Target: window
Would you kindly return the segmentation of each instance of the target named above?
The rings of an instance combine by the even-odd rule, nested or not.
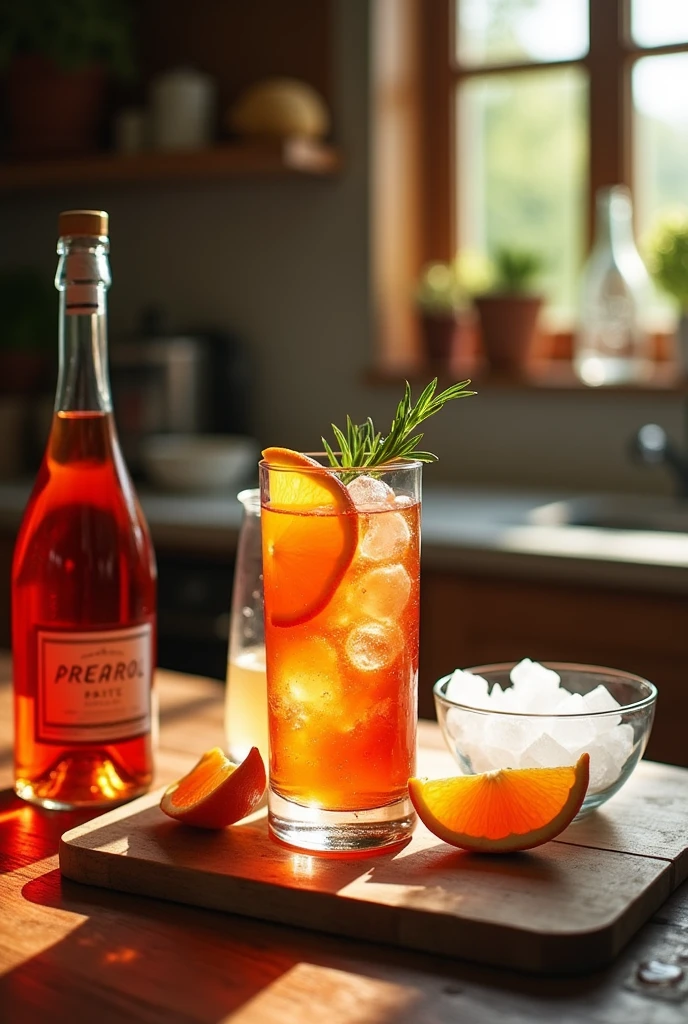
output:
[[[531,249],[541,256],[545,270],[543,285],[551,311],[566,323],[575,306],[577,278],[585,247],[588,136],[587,126],[588,80],[581,62],[588,50],[587,0],[459,0],[455,20],[456,47],[452,76],[454,84],[450,103],[455,109],[455,220],[453,240],[457,249],[493,253],[503,247]]]
[[[417,186],[417,210],[407,200],[404,244],[390,236],[392,214],[387,215],[386,249],[393,253],[404,247],[406,265],[417,273],[424,262],[449,259],[460,249],[491,251],[505,245],[538,249],[546,260],[547,329],[570,334],[575,324],[578,281],[592,233],[595,191],[606,184],[626,183],[633,193],[636,235],[640,242],[663,208],[688,202],[688,107],[685,84],[688,80],[688,5],[671,0],[411,0],[380,0],[380,7],[406,11],[406,32],[395,36],[407,41],[403,89],[395,91],[395,116],[400,119],[400,98],[415,88],[416,110],[409,104],[409,125],[416,116],[416,129],[405,136],[420,149],[420,157],[406,161]],[[401,272],[394,278],[386,268],[386,279],[406,288],[396,293],[397,327],[399,300],[408,302],[413,280]],[[383,352],[409,355],[414,345],[408,334],[400,348],[395,337],[383,343]],[[672,329],[660,302],[658,325]],[[415,259],[408,261],[409,238],[416,238]],[[397,148],[393,166],[398,178],[402,152]],[[411,38],[417,41],[415,65],[408,48]]]

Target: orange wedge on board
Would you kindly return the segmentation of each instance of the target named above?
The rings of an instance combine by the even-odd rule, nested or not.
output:
[[[262,758],[257,747],[252,747],[245,759],[238,765],[230,761],[218,747],[207,751],[189,773],[168,787],[162,797],[159,807],[169,816],[185,824],[208,829],[221,829],[244,818],[258,806],[266,789],[266,774]]]
[[[265,601],[273,625],[292,626],[307,622],[326,607],[355,555],[358,538],[358,523],[355,506],[346,488],[336,476],[307,456],[285,448],[273,447],[263,451],[263,459],[270,464],[268,514],[262,518]]]
[[[570,824],[580,809],[587,790],[589,778],[589,755],[584,752],[574,766],[550,768],[501,769],[476,775],[432,780],[413,778],[409,780],[409,795],[418,815],[429,830],[447,843],[473,852],[512,852],[531,849],[556,837]]]

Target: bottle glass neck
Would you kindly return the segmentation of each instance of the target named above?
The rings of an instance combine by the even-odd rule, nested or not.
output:
[[[596,245],[614,250],[620,248],[635,247],[631,201],[625,189],[617,188],[601,190],[597,198],[596,211]]]
[[[106,296],[111,280],[108,256],[108,243],[105,237],[68,237],[59,239],[58,248],[59,260],[55,283],[60,295],[59,324],[59,371],[55,407],[55,411],[90,411],[111,412],[112,406],[108,369],[107,346]]]

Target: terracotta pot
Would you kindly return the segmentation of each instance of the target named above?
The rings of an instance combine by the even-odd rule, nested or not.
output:
[[[66,155],[92,151],[98,148],[98,136],[104,97],[105,73],[101,67],[94,65],[74,71],[64,72],[42,55],[28,54],[14,57],[10,65],[7,77],[7,114],[10,152],[13,156],[29,158]]]
[[[476,299],[475,304],[478,314],[484,353],[490,368],[496,373],[507,375],[522,375],[526,369],[534,340],[537,322],[542,303],[541,297],[531,295],[497,294],[482,296]]]
[[[421,333],[424,357],[428,366],[440,369],[449,369],[456,360],[460,347],[462,331],[461,320],[454,315],[438,313],[436,314],[423,311],[420,316]]]

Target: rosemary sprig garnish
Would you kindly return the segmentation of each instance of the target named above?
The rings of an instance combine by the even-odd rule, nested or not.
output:
[[[346,423],[346,433],[332,423],[332,429],[339,455],[323,437],[322,440],[330,465],[337,468],[380,466],[400,459],[409,458],[428,463],[438,460],[435,454],[416,449],[423,437],[423,433],[413,434],[420,424],[441,410],[446,403],[453,399],[471,396],[477,393],[466,389],[471,382],[467,380],[455,384],[439,394],[435,394],[438,382],[436,377],[425,388],[416,403],[412,404],[410,383],[406,381],[404,397],[399,403],[388,434],[385,438],[375,427],[370,417],[362,424],[354,424],[348,415]]]

